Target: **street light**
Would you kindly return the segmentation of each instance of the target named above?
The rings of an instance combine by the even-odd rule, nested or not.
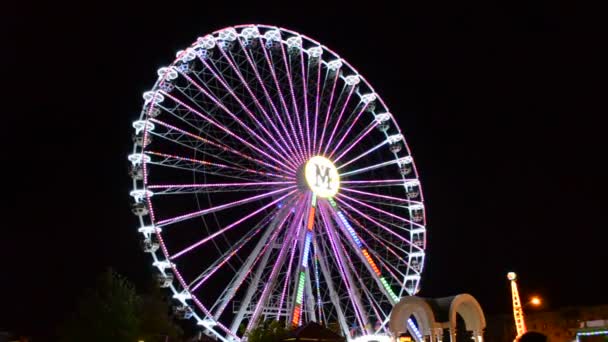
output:
[[[534,306],[540,306],[542,303],[541,299],[537,296],[533,296],[530,301],[530,304]]]

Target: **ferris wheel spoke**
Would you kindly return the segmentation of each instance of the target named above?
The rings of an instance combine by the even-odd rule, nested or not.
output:
[[[394,236],[400,240],[408,244],[418,250],[422,249],[418,246],[417,246],[410,241],[386,226],[379,222],[375,219],[359,210],[348,203],[338,198],[335,199],[343,205],[375,225],[377,227],[381,228],[385,231]]]
[[[280,83],[276,74],[275,66],[271,58],[266,50],[262,47],[263,54],[268,65],[269,71],[275,84],[277,90],[278,96],[292,133],[297,146],[297,150],[302,160],[306,160],[304,156],[301,152],[303,151],[302,146],[298,138],[297,132],[291,119],[291,115],[288,107],[286,103],[285,98],[281,89]],[[263,43],[260,44],[263,46]]]
[[[365,203],[354,198],[350,196],[342,194],[338,194],[337,196],[358,204],[373,210],[377,212],[396,219],[409,224],[413,226],[424,228],[424,225],[418,223],[387,211],[379,208],[375,206]]]
[[[256,124],[266,135],[272,142],[276,139],[275,135],[270,132],[256,117],[255,115],[236,94],[234,91],[226,82],[203,58],[199,58],[207,68],[235,100]],[[242,85],[246,88],[253,99],[257,100],[238,69],[231,58],[226,53],[222,48],[220,51],[233,70],[237,75]],[[275,145],[281,150],[283,156],[289,155],[280,143]],[[295,168],[296,166],[289,160],[285,160],[288,162]],[[283,139],[279,132],[275,130],[280,139]]]
[[[288,204],[280,210],[270,223],[268,228],[258,242],[249,256],[240,269],[236,273],[229,286],[227,286],[218,300],[213,306],[215,319],[219,319],[229,303],[234,297],[238,289],[240,288],[247,277],[254,269],[258,261],[265,265],[271,253],[266,253],[270,248],[274,240],[275,242],[291,212]],[[251,283],[258,283],[262,272],[257,272]],[[292,203],[296,200],[292,200],[288,203]],[[247,298],[249,291],[245,298],[245,303]],[[261,266],[262,271],[265,266]]]
[[[345,312],[341,304],[339,299],[340,297],[337,291],[332,278],[332,274],[328,265],[326,261],[330,252],[325,253],[325,250],[322,250],[316,236],[313,236],[313,246],[318,256],[318,262],[326,284],[330,293],[329,298],[336,311],[337,316],[338,320],[343,332],[344,336],[348,336],[348,332],[349,326],[346,320]]]
[[[268,219],[277,214],[279,210],[278,208],[267,215],[251,230],[235,243],[217,259],[204,271],[192,281],[190,282],[189,287],[192,293],[202,285],[215,273],[224,265],[230,261],[238,252],[245,245],[263,229],[268,222]]]
[[[341,187],[340,189],[345,191],[367,196],[384,199],[386,200],[400,202],[398,203],[417,204],[422,204],[422,202],[421,201],[417,201],[391,196],[375,193],[364,191],[353,189],[346,187]]]
[[[157,222],[155,226],[161,227],[172,224],[213,213],[231,208],[269,197],[282,192],[295,188],[295,186],[292,186],[276,190],[253,196],[243,199],[209,208],[163,220]],[[281,196],[279,200],[276,200],[263,207],[264,209],[294,193],[297,190],[291,190],[288,194]],[[262,211],[258,209],[251,214],[244,217],[248,218]],[[225,227],[220,232],[227,230]],[[216,236],[220,234],[214,233],[213,236]],[[242,219],[238,221],[238,223],[242,222]],[[232,228],[233,224],[228,227]],[[173,258],[177,258],[176,254]],[[183,251],[177,254],[182,254]]]
[[[286,55],[285,49],[282,43],[280,45],[281,53],[284,64],[285,71],[288,84],[289,92],[291,96],[293,112],[291,113],[295,113],[295,121],[296,121],[300,139],[303,145],[301,151],[306,158],[306,144],[303,133],[298,106],[295,95],[294,86],[292,76],[290,70],[290,64]]]
[[[380,143],[362,153],[356,157],[342,164],[338,167],[336,168],[339,170],[356,161],[360,159],[377,150],[382,147],[388,143],[386,139]],[[349,146],[344,152],[334,159],[333,158],[334,163],[337,163],[344,155],[346,153],[360,141],[356,141],[352,144],[347,145]],[[373,126],[369,128],[373,129]]]
[[[299,156],[297,147],[291,137],[291,134],[287,128],[281,117],[280,113],[270,95],[264,81],[263,81],[258,68],[252,57],[247,52],[240,38],[238,41],[242,51],[246,58],[254,73],[259,85],[260,85],[266,99],[273,111],[275,116],[279,123],[290,145],[287,145],[283,139],[284,144],[289,147],[295,157],[299,157],[299,161],[303,163],[304,159],[303,156]],[[257,99],[257,95],[252,97],[268,121],[275,131],[279,131],[271,118]]]
[[[346,155],[349,151],[360,143],[362,139],[364,139],[378,124],[374,122],[369,125],[365,131],[361,134],[353,141],[348,143],[345,148],[340,155],[333,160],[336,162]],[[345,166],[361,158],[383,146],[389,142],[386,140],[381,143],[352,159],[341,165],[340,168]],[[337,149],[337,148],[330,154],[330,158]],[[347,137],[345,135],[343,138]]]
[[[304,57],[304,53],[300,48],[300,59],[302,84],[303,94],[304,114],[306,126],[307,148],[307,157],[312,157],[312,148],[310,134],[310,129],[308,99],[308,84],[307,79],[310,74],[310,70],[309,65],[305,68]]]
[[[346,119],[345,123],[350,121],[350,124],[344,133],[342,134],[340,139],[333,148],[329,154],[330,159],[340,147],[346,138],[349,137],[350,132],[355,126],[361,116],[365,111],[371,102],[364,103],[363,104],[361,108],[355,117],[351,122],[350,117]],[[342,155],[347,152],[343,152],[342,154],[335,159],[336,161],[342,157]],[[376,126],[375,121],[371,123],[374,127]],[[352,111],[351,116],[356,112],[357,111]],[[341,129],[339,133],[343,133]],[[365,136],[366,134],[362,135]],[[371,128],[366,128],[369,129]]]
[[[154,190],[154,196],[166,194],[184,194],[205,193],[218,192],[241,191],[251,191],[268,190],[268,188],[275,189],[279,186],[295,185],[295,182],[244,182],[238,183],[214,183],[192,184],[169,184],[147,185],[147,189]]]
[[[319,143],[319,148],[317,154],[320,154],[323,147],[324,138],[326,130],[328,126],[328,121],[330,117],[336,88],[338,82],[340,71],[338,69],[334,71],[335,73],[331,87],[331,91],[329,100],[326,112],[320,140]],[[326,81],[329,77],[329,68],[326,77]],[[325,82],[323,90],[325,90],[326,83]]]
[[[294,180],[294,177],[250,169],[235,167],[223,164],[215,163],[197,159],[174,155],[152,151],[147,151],[146,155],[151,155],[163,158],[159,161],[155,162],[148,162],[154,164],[176,166],[188,166],[193,170],[197,169],[194,165],[202,166],[205,172],[218,174],[222,176],[222,172],[227,175],[231,172],[237,172],[236,176],[243,174],[252,174],[260,176],[281,178],[282,179],[289,179]]]
[[[397,258],[401,259],[403,255],[407,255],[410,251],[404,249],[400,246],[396,245],[393,241],[386,239],[383,235],[376,232],[370,231],[366,226],[362,224],[347,211],[343,209],[344,214],[348,217],[350,221],[354,223],[364,232],[371,238],[378,242],[382,247],[388,251]],[[396,249],[397,251],[393,250]]]
[[[253,145],[241,137],[225,127],[191,107],[182,101],[163,91],[163,94],[179,104],[193,112],[202,118],[206,120],[216,127],[223,131],[230,136],[236,139],[247,146],[270,159],[274,161],[278,164],[288,169],[292,169],[282,162],[273,157],[261,149]]]
[[[328,239],[333,253],[332,255],[337,265],[348,293],[358,322],[360,326],[361,331],[366,331],[366,326],[369,321],[364,312],[363,306],[361,302],[361,297],[359,291],[355,285],[353,275],[350,273],[345,265],[345,258],[342,252],[342,247],[337,235],[336,230],[331,222],[326,206],[319,202],[320,213],[326,229]]]
[[[395,304],[398,300],[396,295],[388,284],[385,285],[386,281],[383,277],[382,273],[369,253],[373,253],[373,249],[356,233],[342,212],[337,207],[334,202],[330,202],[333,204],[327,209],[331,211],[334,217],[334,221],[337,222],[344,236],[350,245],[353,252],[367,269],[369,274],[374,280],[381,291],[392,304]],[[353,263],[349,258],[349,264]]]
[[[279,152],[270,144],[239,118],[229,109],[216,97],[209,91],[203,88],[200,84],[184,73],[182,71],[181,75],[186,79],[208,98],[218,107],[220,108],[249,133],[249,134],[257,139],[257,141],[261,142],[277,156],[282,157],[285,162],[289,162],[284,155]],[[245,111],[246,108],[243,103],[243,108]],[[280,164],[287,167],[285,164],[281,163]],[[290,167],[294,169],[294,166]]]
[[[267,300],[270,293],[274,286],[279,270],[283,266],[290,244],[285,242],[281,247],[278,255],[273,266],[267,281],[266,281],[261,294],[247,325],[246,331],[250,331],[257,322],[261,313],[262,307]],[[300,203],[300,205],[286,236],[287,237],[296,235],[297,231],[303,224],[304,213],[306,206],[306,201]]]
[[[344,173],[340,173],[340,177],[346,177],[362,173],[367,172],[380,168],[396,164],[400,163],[399,162],[398,160],[390,160],[388,161],[382,162],[380,163],[350,171]]]
[[[296,249],[297,245],[297,239],[293,239],[292,241],[284,241],[284,243],[291,243],[291,251],[287,270],[284,281],[280,299],[277,312],[276,319],[279,320],[280,318],[287,290],[288,284],[291,280],[292,268],[293,263]]]
[[[267,113],[263,106],[262,106],[245,79],[239,68],[236,67],[235,63],[231,57],[222,49],[219,50],[226,61],[227,61],[232,69],[235,73],[255,104],[258,109],[262,112],[266,120],[265,121],[270,124],[271,127],[283,144],[276,144],[282,151],[286,155],[290,155],[280,146],[283,145],[289,149],[289,146],[286,141],[284,136],[278,129]],[[274,141],[274,135],[269,131],[267,127],[257,120],[254,114],[249,111],[249,114],[259,127]],[[245,50],[244,52],[247,60],[251,64],[249,57]],[[239,38],[239,43],[243,49],[241,40]],[[247,107],[243,104],[242,104],[243,108]],[[291,154],[295,151],[290,150]],[[234,95],[237,99],[236,95]],[[263,84],[262,82],[259,83]]]
[[[340,122],[343,116],[343,115],[347,108],[350,100],[355,89],[355,86],[348,86],[348,93],[340,111],[336,121],[332,123],[333,128],[326,144],[324,150],[323,154],[327,154],[328,149],[338,128],[340,126]]]
[[[316,150],[317,133],[318,123],[319,108],[321,100],[320,98],[321,94],[321,78],[322,64],[319,57],[315,58],[309,57],[309,65],[313,60],[316,62],[317,72],[316,90],[315,103],[315,112],[313,129],[312,152],[314,154]]]
[[[282,173],[286,172],[286,170],[256,158],[254,158],[246,154],[221,143],[210,140],[186,131],[164,122],[154,119],[149,120],[164,127],[168,130],[165,134],[154,133],[154,135],[163,137],[163,138],[173,142],[215,157],[223,161],[238,165],[233,159],[227,160],[219,156],[219,155],[195,148],[192,143],[190,144],[180,143],[178,138],[170,138],[173,136],[181,135],[193,139],[197,142],[217,148],[219,151],[228,152],[234,155],[255,163],[263,167],[274,169]]]

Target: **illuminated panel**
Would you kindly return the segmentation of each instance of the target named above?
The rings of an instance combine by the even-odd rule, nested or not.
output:
[[[310,245],[312,238],[312,234],[311,232],[307,232],[304,245],[304,248],[302,260],[302,267],[306,268],[308,264],[307,263],[310,250]]]
[[[382,275],[379,269],[371,256],[367,250],[363,246],[358,236],[344,215],[339,209],[336,202],[332,198],[328,198],[328,200],[332,206],[336,209],[336,213],[340,220],[344,225],[356,244],[361,250],[361,252],[368,263],[374,272],[378,276],[380,281],[385,289],[394,301],[397,302],[399,301],[399,297],[394,293],[390,285]]]
[[[384,287],[391,296],[395,302],[399,301],[399,297],[394,293],[391,287],[388,283],[384,277],[380,277],[380,280]]]
[[[416,326],[411,318],[408,318],[408,319],[407,323],[418,339],[419,341],[423,341],[423,337],[419,330]]]
[[[380,271],[375,263],[371,257],[366,249],[362,249],[362,252],[364,256],[372,268],[375,273],[379,276],[381,276],[381,275]]]
[[[316,194],[313,193],[310,211],[308,217],[307,225],[306,226],[308,231],[306,232],[303,249],[301,264],[302,269],[299,276],[296,297],[296,301],[292,317],[292,323],[294,326],[298,326],[300,321],[306,276],[306,270],[308,267],[308,261],[312,239],[312,234],[314,223],[316,204]]]

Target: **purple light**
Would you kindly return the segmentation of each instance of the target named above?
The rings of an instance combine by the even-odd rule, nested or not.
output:
[[[342,194],[338,194],[339,197],[343,197],[361,205],[371,209],[402,221],[419,227],[424,228],[424,226],[422,225],[406,219],[397,215],[391,213],[384,210],[371,205],[360,201],[349,196]]]
[[[371,196],[380,198],[393,200],[408,203],[421,203],[419,202],[410,200],[391,196],[377,194],[368,192],[341,187],[340,189],[349,192],[357,193],[359,194]]]
[[[238,123],[250,133],[253,136],[263,143],[267,147],[278,156],[284,156],[271,146],[266,140],[261,137],[241,120],[213,95],[207,91],[186,74],[182,72],[180,72],[184,78],[190,81],[197,89],[211,100],[216,106],[220,108],[229,115]],[[273,159],[279,163],[287,168],[289,168],[288,166],[282,163],[277,160]]]
[[[289,193],[277,199],[238,220],[201,240],[179,252],[172,256],[170,259],[173,260],[214,238],[215,237],[225,232],[246,220],[251,217],[254,216],[260,212],[282,200],[297,191],[295,189]],[[161,224],[157,224],[158,227]]]
[[[275,158],[271,156],[267,153],[261,149],[253,145],[231,131],[222,125],[218,123],[189,106],[180,100],[167,93],[163,93],[168,97],[172,99],[175,102],[186,108],[199,116],[210,123],[249,147],[281,165],[288,169],[289,167]]]
[[[382,228],[401,240],[407,243],[417,249],[421,250],[421,248],[420,247],[415,245],[411,242],[400,235],[396,233],[389,228],[380,223],[369,216],[363,213],[346,202],[340,199],[341,198],[336,198],[340,203],[344,204],[344,205],[360,215],[376,225]]]
[[[336,122],[332,125],[334,126],[324,150],[324,154],[326,154],[329,146],[330,146],[333,139],[335,133],[338,127],[342,117],[348,105],[350,99],[355,89],[355,87],[350,87],[347,97],[343,105],[339,115]]]
[[[270,167],[279,171],[285,172],[285,170],[281,168],[258,159],[249,156],[220,143],[217,143],[212,141],[183,130],[176,127],[153,118],[149,121],[151,121],[172,130],[174,130],[195,139],[207,144],[214,146],[242,157],[248,160],[253,161],[259,164]]]
[[[344,140],[348,135],[362,114],[365,110],[369,104],[365,104],[351,123],[349,127],[342,137],[331,152],[329,156],[331,157],[338,149]],[[343,152],[334,162],[341,158],[343,154],[347,152]],[[356,143],[352,144],[351,145],[351,146],[356,145]],[[372,127],[376,127],[375,123]],[[364,136],[369,132],[367,132],[362,136]],[[358,138],[357,143],[359,140]]]
[[[345,269],[342,261],[338,252],[329,220],[327,216],[325,205],[319,203],[320,210],[322,219],[325,224],[329,239],[331,247],[337,262],[340,273],[345,285],[355,312],[355,315],[360,325],[361,329],[364,329],[364,326],[360,310],[354,300],[355,297],[349,283],[348,279],[345,274]]]
[[[266,49],[262,49],[266,60],[269,67],[270,72],[273,79],[278,92],[280,101],[282,105],[288,120],[288,122],[292,130],[297,147],[297,151],[299,152],[303,151],[302,147],[300,144],[295,128],[291,119],[291,116],[279,84],[278,79],[275,72],[274,65],[270,60],[270,58]],[[305,159],[301,153],[300,157],[303,162]]]
[[[262,88],[264,93],[267,100],[270,104],[285,134],[291,145],[294,156],[298,157],[297,153],[297,149],[282,119],[276,106],[272,100],[266,87],[262,80],[256,65],[253,62],[251,58],[240,40],[238,40],[240,46],[249,64],[252,68],[257,79]],[[268,121],[273,127],[274,130],[278,132],[278,130],[269,116],[258,101],[256,96],[253,96],[253,98],[256,103],[261,109]],[[299,162],[303,162],[305,160],[300,158]]]
[[[360,141],[376,127],[377,123],[373,122],[368,129],[351,144],[348,144],[348,148],[339,155],[334,161],[335,162],[336,162],[340,159],[348,152],[354,147],[357,146]],[[337,146],[332,152],[332,156],[333,154],[337,148]],[[344,164],[345,165],[349,164],[352,162],[350,161]],[[343,138],[347,136],[345,134]]]
[[[272,140],[274,137],[267,129],[255,116],[235,93],[215,71],[204,59],[200,59],[205,66],[224,87],[233,97],[241,106],[244,111],[255,121],[256,125],[262,129]],[[252,97],[257,100],[247,84],[244,80],[241,73],[236,67],[233,62],[226,54],[223,49],[219,49],[222,54],[229,63],[234,71],[236,72],[240,79],[242,83],[246,88],[249,92]],[[281,144],[277,144],[278,148],[283,152],[282,156],[288,155],[286,151],[282,148]],[[285,161],[289,163],[291,161],[287,160]],[[292,164],[293,167],[296,168],[296,166]]]
[[[326,115],[319,144],[319,149],[317,153],[318,154],[320,154],[323,144],[324,137],[325,133],[325,130],[328,125],[328,120],[331,113],[331,108],[337,84],[337,80],[339,76],[339,72],[337,71],[336,71],[331,93],[329,101]]]
[[[147,188],[150,189],[158,189],[181,188],[203,188],[214,187],[247,186],[277,185],[294,184],[294,182],[250,182],[246,183],[217,183],[195,184],[174,184],[152,185],[148,185]]]

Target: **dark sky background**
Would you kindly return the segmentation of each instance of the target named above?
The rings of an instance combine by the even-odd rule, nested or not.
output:
[[[429,246],[421,296],[442,296],[466,292],[478,298],[487,314],[509,313],[510,297],[506,272],[518,271],[522,296],[541,295],[551,308],[575,304],[608,304],[606,268],[605,133],[600,118],[606,115],[606,80],[599,72],[601,46],[606,38],[591,22],[576,19],[577,10],[556,5],[512,8],[476,3],[397,8],[382,2],[330,4],[304,1],[281,5],[266,3],[244,6],[237,3],[211,4],[205,0],[198,6],[181,2],[124,7],[21,4],[18,8],[3,7],[2,22],[4,70],[0,133],[3,185],[0,227],[0,329],[18,330],[37,336],[50,336],[82,292],[104,268],[111,266],[141,286],[153,271],[149,261],[138,247],[135,217],[129,212],[129,181],[126,158],[131,148],[131,122],[137,118],[142,102],[141,94],[154,84],[157,68],[173,61],[174,53],[200,36],[225,26],[244,23],[267,23],[300,31],[333,49],[360,71],[384,98],[403,129],[418,165],[428,207]]]

